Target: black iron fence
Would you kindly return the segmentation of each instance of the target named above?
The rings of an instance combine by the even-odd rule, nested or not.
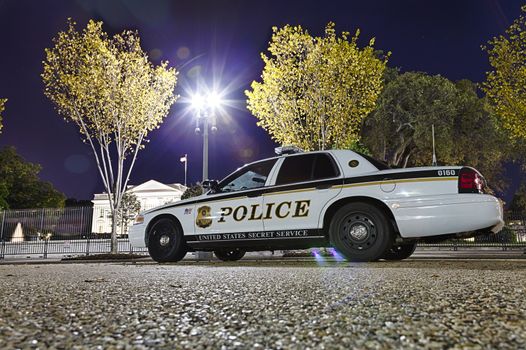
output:
[[[6,242],[28,242],[58,240],[65,240],[84,237],[92,233],[92,226],[93,208],[89,207],[68,207],[66,208],[49,208],[0,211],[0,240]]]
[[[81,239],[51,240],[30,241],[16,242],[10,242],[2,241],[0,244],[0,260],[8,256],[28,257],[32,256],[45,258],[52,257],[74,256],[107,253],[111,252],[111,240],[107,238],[98,238],[97,236],[89,235]],[[147,248],[140,249],[132,247],[127,238],[118,239],[118,251],[121,253],[147,253]]]
[[[94,233],[92,229],[93,207],[68,207],[66,208],[48,208],[0,211],[0,260],[6,256],[37,256],[45,258],[51,256],[86,255],[110,252],[111,246],[109,233]],[[146,250],[131,247],[126,235],[121,235],[118,240],[118,247],[120,252],[146,252]]]
[[[92,228],[93,208],[89,207],[69,207],[54,209],[33,209],[0,211],[0,260],[6,256],[38,256],[46,258],[50,256],[85,255],[104,253],[108,253],[110,249],[109,233],[94,233]],[[452,239],[435,243],[422,243],[421,247],[441,247],[453,249],[474,248],[495,248],[504,250],[518,248],[526,248],[526,213],[507,212],[505,218],[506,226],[500,233],[485,235],[464,239]],[[139,249],[131,247],[126,235],[121,235],[118,240],[119,252],[146,252],[146,249]]]

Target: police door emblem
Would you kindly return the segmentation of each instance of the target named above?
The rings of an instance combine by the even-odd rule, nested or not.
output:
[[[209,227],[212,223],[211,212],[211,208],[208,206],[203,206],[199,208],[198,207],[197,213],[196,224],[198,227],[205,228]]]

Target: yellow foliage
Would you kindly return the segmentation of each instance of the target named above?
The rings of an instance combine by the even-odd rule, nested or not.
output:
[[[102,22],[89,21],[87,27],[81,32],[76,31],[74,22],[70,20],[68,31],[60,32],[54,40],[55,46],[46,50],[46,58],[42,75],[45,86],[45,94],[55,105],[59,113],[67,119],[78,124],[81,132],[85,137],[102,135],[123,142],[124,148],[138,144],[148,132],[158,127],[177,98],[173,93],[177,80],[177,74],[174,68],[168,68],[166,61],[156,67],[149,62],[146,53],[140,48],[140,40],[136,32],[126,31],[111,38],[102,30]]]
[[[488,52],[490,64],[494,70],[487,72],[487,80],[482,84],[482,88],[486,93],[492,105],[494,112],[498,118],[501,126],[507,131],[512,140],[526,140],[526,19],[522,14],[506,31],[505,35],[501,35],[492,39],[489,43],[489,47],[483,47],[484,50]],[[526,12],[526,6],[523,6],[521,11]]]
[[[113,216],[112,252],[116,250],[117,244],[115,232],[115,215],[118,209],[139,149],[143,147],[146,135],[152,130],[159,127],[177,98],[174,94],[178,73],[165,62],[156,67],[149,62],[147,54],[142,50],[137,32],[125,31],[110,38],[102,29],[102,22],[89,21],[85,29],[77,32],[74,21],[69,20],[67,30],[58,34],[54,41],[54,47],[45,50],[46,58],[43,63],[44,69],[42,76],[45,88],[44,93],[54,104],[57,110],[66,120],[76,123],[85,141],[92,147],[99,171],[107,192]],[[125,160],[129,155],[132,160],[126,165]]]
[[[3,126],[2,121],[2,112],[3,112],[5,108],[5,104],[7,100],[8,99],[0,99],[0,134]]]
[[[335,148],[347,148],[359,140],[359,133],[364,117],[374,109],[376,100],[382,89],[382,78],[387,58],[378,59],[373,48],[374,38],[370,41],[369,45],[361,49],[357,45],[359,31],[349,40],[349,33],[343,32],[339,37],[336,33],[334,22],[326,25],[324,37],[313,37],[300,26],[286,26],[280,29],[273,27],[273,34],[268,49],[270,56],[263,54],[264,68],[261,76],[262,82],[252,82],[250,91],[246,91],[248,108],[259,120],[258,125],[265,129],[273,139],[282,144],[292,144],[307,150]]]

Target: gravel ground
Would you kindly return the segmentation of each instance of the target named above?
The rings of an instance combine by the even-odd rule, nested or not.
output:
[[[166,348],[213,349],[306,349],[360,348],[373,349],[396,348],[511,349],[526,348],[526,261],[422,261],[415,260],[397,263],[343,264],[331,262],[319,266],[313,262],[285,263],[281,262],[193,263],[162,265],[147,263],[25,265],[0,265],[0,348],[115,349]]]

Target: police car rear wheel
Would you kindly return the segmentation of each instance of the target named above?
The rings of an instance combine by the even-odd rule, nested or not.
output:
[[[187,252],[182,233],[177,224],[172,219],[166,218],[161,218],[153,223],[153,224],[149,231],[148,242],[148,251],[153,260],[160,262],[175,262],[180,260],[185,256]]]
[[[382,259],[389,260],[403,260],[409,258],[414,252],[416,248],[417,242],[412,242],[414,243],[408,243],[397,245],[394,246],[385,253],[382,257]]]
[[[227,250],[218,250],[214,251],[215,256],[219,259],[223,261],[235,261],[240,260],[244,256],[246,252],[242,250],[236,249],[231,249]]]
[[[339,209],[332,218],[329,230],[329,237],[332,244],[345,258],[351,261],[373,261],[382,257],[386,251],[392,247],[394,239],[393,228],[389,223],[384,213],[376,207],[367,203],[350,203]]]

